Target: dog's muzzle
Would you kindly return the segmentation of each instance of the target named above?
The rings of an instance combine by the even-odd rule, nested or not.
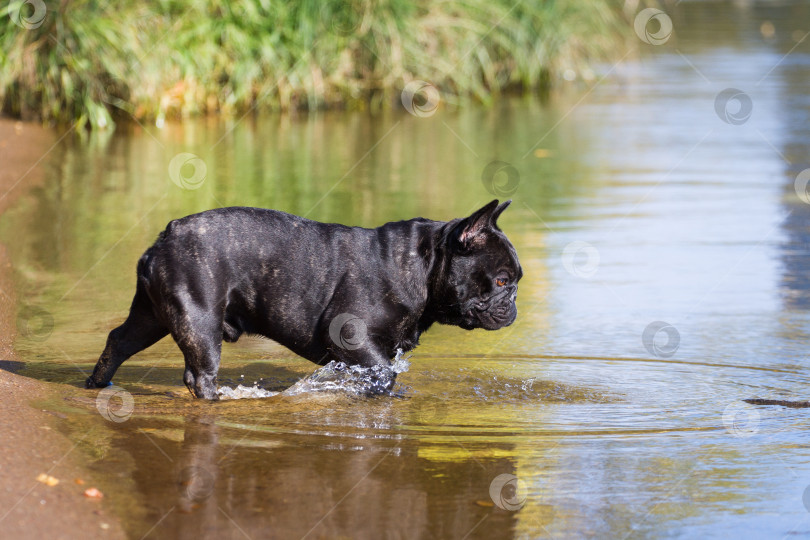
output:
[[[467,314],[471,321],[471,326],[483,328],[491,330],[499,329],[512,324],[516,318],[517,314],[516,301],[517,291],[517,287],[513,285],[503,292],[485,299],[477,299],[471,302],[471,308],[467,310]]]

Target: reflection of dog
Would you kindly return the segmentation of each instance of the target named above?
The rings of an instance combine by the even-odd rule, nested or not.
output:
[[[409,350],[416,346],[420,334],[436,322],[466,328],[499,329],[512,323],[516,317],[517,282],[523,274],[514,248],[495,222],[510,202],[493,201],[470,216],[445,223],[418,218],[368,229],[315,222],[274,210],[239,207],[212,210],[172,221],[138,262],[136,291],[127,321],[110,333],[104,350],[86,386],[91,389],[108,385],[118,367],[127,359],[170,333],[185,356],[184,382],[196,397],[216,399],[216,383],[222,340],[234,342],[244,333],[268,336],[315,363],[324,364],[333,359],[365,367],[388,366],[397,349]],[[390,388],[393,377],[383,385]]]

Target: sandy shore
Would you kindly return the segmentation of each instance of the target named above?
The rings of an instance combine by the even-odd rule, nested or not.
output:
[[[31,406],[30,402],[48,395],[51,390],[47,384],[9,372],[19,360],[14,351],[16,301],[12,284],[12,264],[4,246],[0,244],[0,370],[0,469],[0,538],[46,538],[51,539],[94,538],[125,538],[118,520],[105,511],[103,501],[86,497],[83,492],[92,486],[92,479],[81,464],[81,458],[73,444],[53,427],[55,418],[48,413]],[[0,119],[0,213],[11,206],[17,198],[32,186],[43,181],[40,158],[56,143],[58,135],[34,125]],[[51,486],[37,480],[40,475],[47,475],[59,480],[58,484]]]

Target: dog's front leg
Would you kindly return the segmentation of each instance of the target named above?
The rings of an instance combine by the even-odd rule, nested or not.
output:
[[[337,359],[351,365],[358,365],[368,370],[367,374],[371,383],[365,393],[372,395],[385,393],[391,390],[395,384],[397,374],[392,367],[392,360],[388,355],[383,352],[382,347],[376,346],[374,343],[366,342],[363,347],[353,351],[340,351],[335,354]]]

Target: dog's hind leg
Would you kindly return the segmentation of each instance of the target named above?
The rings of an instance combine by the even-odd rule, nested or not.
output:
[[[174,326],[171,331],[172,336],[183,353],[185,361],[184,383],[195,397],[212,400],[217,400],[217,374],[219,369],[223,336],[223,323],[209,312],[193,310],[175,314],[173,318]]]
[[[157,320],[151,302],[146,292],[139,283],[131,306],[129,315],[124,323],[110,332],[104,349],[91,375],[86,381],[85,386],[89,388],[99,388],[107,386],[121,364],[135,354],[154,344],[168,334],[169,330]]]
[[[209,335],[192,331],[181,336],[174,336],[184,356],[186,366],[183,379],[187,387],[195,397],[212,400],[218,399],[217,392],[217,375],[219,367],[221,351],[221,336],[215,338]]]

